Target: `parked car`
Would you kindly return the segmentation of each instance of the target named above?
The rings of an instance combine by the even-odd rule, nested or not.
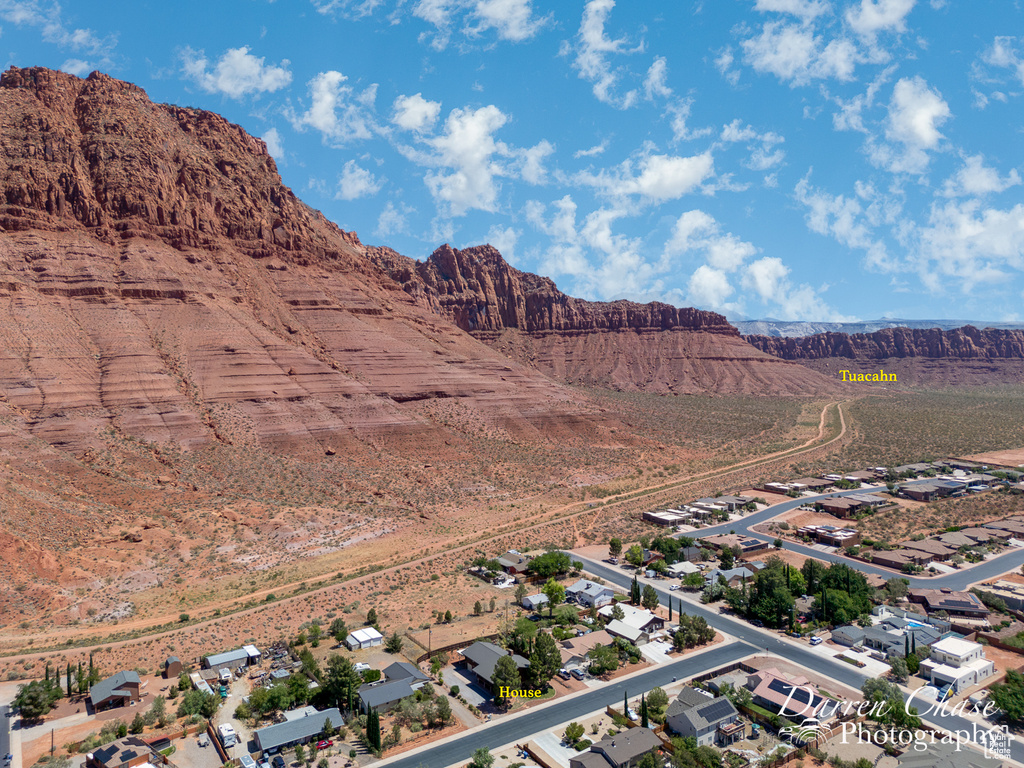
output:
[[[563,668],[559,670],[558,674],[562,679],[567,680],[571,679],[571,675],[569,671]]]
[[[810,639],[810,643],[813,647],[814,646],[821,644],[823,641],[821,637],[813,637]]]
[[[673,584],[669,586],[669,591],[675,591],[680,589],[680,585],[677,584]]]
[[[239,761],[241,768],[257,768],[257,763],[249,754],[244,754],[239,757]]]
[[[354,671],[359,672],[366,671],[371,669],[370,665],[366,663],[362,662],[358,662],[353,665]]]
[[[577,668],[577,669],[572,670],[571,674],[578,680],[585,680],[585,675],[583,671]]]
[[[275,755],[272,760],[272,764],[273,768],[285,768],[285,763],[284,758],[280,755]]]
[[[327,749],[333,746],[333,740],[328,739],[318,741],[316,745],[316,749],[319,750]]]
[[[762,627],[764,626],[763,621],[759,620],[760,619],[756,619],[752,621],[752,625],[756,627]]]
[[[791,637],[798,638],[802,637],[801,633],[800,633],[796,631],[793,631],[788,633]]]

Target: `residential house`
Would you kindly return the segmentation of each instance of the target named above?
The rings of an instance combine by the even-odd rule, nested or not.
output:
[[[984,648],[981,644],[954,637],[948,637],[933,643],[930,657],[921,662],[920,673],[934,684],[941,687],[950,686],[953,694],[957,694],[987,679],[995,674],[994,663],[984,657]]]
[[[684,560],[668,566],[666,571],[668,575],[677,578],[683,578],[692,573],[697,573],[701,570],[695,563]]]
[[[307,743],[316,739],[323,733],[328,722],[332,728],[338,728],[346,723],[337,707],[320,711],[314,710],[310,713],[307,708],[304,716],[268,726],[253,732],[253,737],[258,750],[264,754],[272,754],[299,744]]]
[[[750,503],[754,502],[754,497],[746,496],[723,495],[714,498],[714,502],[719,504],[725,506],[728,511],[732,512]]]
[[[664,628],[664,619],[648,610],[623,603],[617,604],[622,610],[625,617],[621,620],[628,625],[649,633],[657,632]],[[599,614],[606,619],[611,619],[614,606],[606,606],[598,610]]]
[[[536,594],[525,596],[522,600],[522,605],[526,610],[537,611],[548,604],[549,600],[546,594],[542,593],[536,593]]]
[[[525,572],[529,564],[529,558],[515,550],[510,550],[496,560],[506,573],[517,575]]]
[[[566,588],[566,597],[573,600],[583,606],[600,608],[613,602],[614,593],[610,586],[603,585],[584,579],[580,580]]]
[[[202,664],[205,669],[218,669],[225,668],[234,669],[256,665],[262,661],[262,653],[254,645],[246,645],[231,651],[207,656],[203,658]]]
[[[175,656],[168,656],[165,662],[164,675],[165,679],[170,679],[179,677],[183,669],[182,664],[179,657]]]
[[[852,499],[844,497],[828,497],[816,503],[823,512],[841,518],[849,518],[865,505],[862,503]]]
[[[915,550],[900,549],[890,551],[874,550],[872,553],[871,564],[892,568],[901,571],[906,564],[917,565],[921,563],[925,557],[925,553]]]
[[[949,559],[952,555],[956,554],[956,548],[947,546],[937,541],[929,539],[918,540],[920,541],[908,540],[900,543],[901,548],[920,551],[925,553],[928,557],[929,561],[944,561]]]
[[[698,746],[727,746],[743,736],[744,728],[739,719],[739,713],[727,697],[709,698],[692,688],[685,687],[666,710],[666,723],[672,731],[684,738],[694,737]]]
[[[366,713],[372,710],[380,712],[390,710],[399,704],[402,699],[415,695],[416,688],[412,685],[412,678],[365,684],[358,689],[360,710]],[[422,687],[421,683],[416,687]]]
[[[589,752],[569,758],[569,768],[631,768],[635,768],[645,755],[660,748],[662,743],[654,732],[646,728],[630,728],[619,732],[614,736],[609,736],[591,745]]]
[[[383,676],[387,681],[408,680],[415,691],[417,690],[430,680],[429,676],[417,667],[409,662],[394,662],[383,670]]]
[[[497,661],[503,656],[511,655],[521,673],[529,667],[530,662],[518,654],[514,654],[492,643],[484,641],[477,641],[461,651],[469,671],[473,672],[480,684],[488,690],[492,690],[493,682],[492,678]]]
[[[725,570],[716,568],[708,570],[704,575],[705,585],[711,585],[719,582],[719,577],[723,578],[728,586],[733,587],[740,586],[743,582],[752,580],[756,572],[754,568],[743,566],[737,566],[737,567]]]
[[[169,762],[147,743],[135,735],[122,738],[95,749],[87,754],[85,764],[86,768],[134,768],[138,766],[161,766]]]
[[[978,588],[988,595],[999,598],[1005,602],[1008,608],[1019,611],[1024,610],[1024,585],[1006,580],[996,580],[996,581],[983,584]]]
[[[645,511],[642,515],[642,519],[653,524],[668,527],[684,524],[692,518],[692,514],[686,511],[674,510],[665,510],[663,511]]]
[[[745,537],[735,534],[720,534],[706,537],[699,540],[702,544],[715,550],[720,551],[725,547],[733,548],[738,547],[742,554],[746,554],[766,549],[771,545],[766,541]]]
[[[821,716],[823,707],[827,704],[827,699],[818,694],[815,686],[805,677],[783,675],[777,668],[768,668],[751,674],[748,678],[746,686],[751,691],[754,703],[785,716],[792,718],[809,718]]]
[[[378,630],[373,627],[366,627],[350,632],[347,636],[345,642],[350,650],[364,649],[382,645],[384,640],[383,636]]]
[[[89,694],[90,702],[94,711],[129,705],[141,701],[141,681],[139,675],[133,671],[120,671],[115,674],[99,682],[91,687]]]
[[[569,669],[576,668],[585,668],[589,664],[587,656],[590,651],[599,646],[608,646],[612,644],[615,638],[607,630],[603,629],[561,641],[560,651],[563,668]]]
[[[979,597],[971,592],[957,591],[944,588],[942,589],[911,589],[908,596],[911,601],[923,605],[929,614],[941,611],[945,612],[951,617],[956,616],[987,620],[990,612]]]
[[[616,637],[620,637],[636,645],[643,645],[650,642],[650,633],[640,628],[632,626],[621,620],[612,619],[605,626],[605,631]]]

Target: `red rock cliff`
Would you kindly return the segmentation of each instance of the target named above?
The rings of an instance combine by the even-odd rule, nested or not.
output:
[[[1024,359],[1024,330],[986,329],[980,330],[969,325],[953,330],[895,328],[885,329],[869,334],[824,333],[806,337],[784,338],[761,336],[746,336],[746,340],[759,349],[780,358],[788,360],[813,360],[838,357],[862,360],[878,360],[898,358],[919,358],[973,360],[984,359]]]

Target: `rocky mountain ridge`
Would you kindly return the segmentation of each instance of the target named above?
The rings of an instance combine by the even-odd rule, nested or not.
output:
[[[885,329],[866,334],[851,334],[827,332],[810,336],[784,338],[771,336],[753,335],[744,337],[749,343],[765,352],[786,360],[811,360],[829,358],[849,358],[859,360],[881,360],[893,358],[916,358],[972,360],[985,359],[1024,359],[1024,330],[986,328],[981,330],[971,325],[950,330],[906,328],[902,327]]]
[[[750,347],[723,315],[691,308],[679,308],[656,302],[641,304],[632,301],[594,302],[567,296],[549,279],[515,269],[489,244],[460,250],[446,244],[420,263],[387,249],[369,249],[369,256],[409,294],[468,333],[523,364],[534,366],[555,380],[571,384],[672,394],[711,392],[768,395],[807,395],[829,390],[833,383],[798,366],[783,363]]]

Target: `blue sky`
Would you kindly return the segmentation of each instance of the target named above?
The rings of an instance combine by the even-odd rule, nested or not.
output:
[[[1024,320],[1024,140],[1024,15],[1018,3],[953,0],[715,0],[656,3],[636,0],[216,0],[204,2],[73,2],[0,0],[0,42],[9,65],[46,65],[84,76],[96,68],[144,87],[153,99],[217,111],[266,141],[287,184],[304,200],[362,239],[423,260],[444,241],[459,248],[490,241],[518,268],[550,276],[568,293],[591,299],[659,300],[720,311],[732,317],[831,320],[895,317]]]

